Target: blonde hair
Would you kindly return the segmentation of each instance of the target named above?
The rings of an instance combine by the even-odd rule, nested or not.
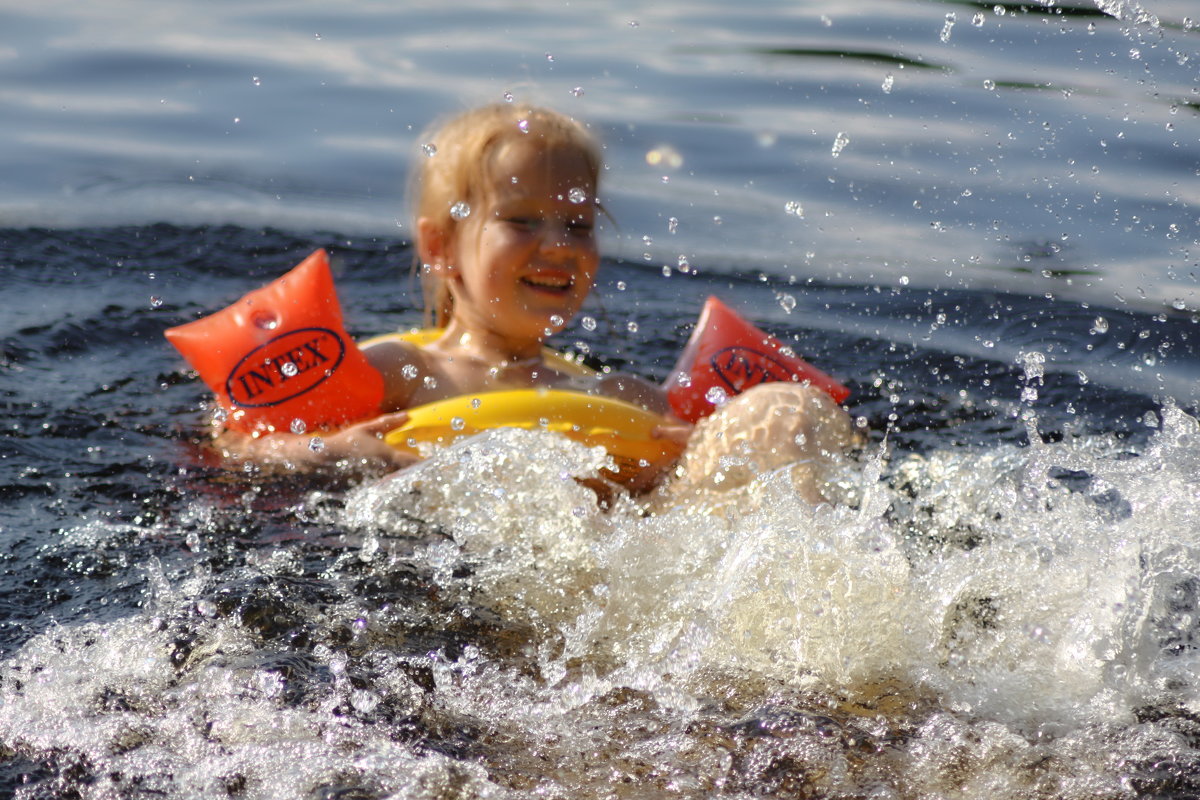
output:
[[[449,236],[453,236],[459,223],[451,210],[457,203],[464,202],[469,206],[478,206],[487,197],[490,157],[505,143],[515,140],[536,142],[547,150],[561,148],[576,150],[584,157],[594,190],[598,184],[601,167],[600,147],[597,141],[581,123],[563,114],[544,108],[519,103],[497,103],[470,110],[434,126],[419,141],[423,154],[412,174],[409,193],[414,222],[425,216]],[[416,267],[420,273],[425,309],[425,324],[446,327],[453,312],[453,299],[445,279],[420,264],[420,250],[417,246]]]

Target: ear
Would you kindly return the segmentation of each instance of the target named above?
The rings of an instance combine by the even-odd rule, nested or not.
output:
[[[438,274],[446,277],[453,268],[454,260],[452,232],[432,218],[423,216],[417,219],[417,244],[418,254],[422,264],[427,264]]]

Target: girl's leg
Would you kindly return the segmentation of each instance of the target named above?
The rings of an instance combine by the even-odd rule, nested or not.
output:
[[[820,467],[844,453],[857,439],[850,416],[823,392],[805,384],[787,383],[768,383],[752,387],[697,424],[671,480],[662,488],[660,501],[676,502],[688,496],[721,493],[747,485],[759,474],[792,464],[791,475],[798,494],[810,503],[825,502],[820,490]]]

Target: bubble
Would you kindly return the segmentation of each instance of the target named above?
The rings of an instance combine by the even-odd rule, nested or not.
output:
[[[680,272],[685,273],[690,272],[690,264],[686,255],[678,255],[677,263],[677,267]]]
[[[258,76],[253,76],[251,79],[253,85],[257,87],[257,86],[261,86],[261,78]]]
[[[438,385],[437,379],[432,376],[425,376],[423,380],[423,386],[427,389],[435,389]]]
[[[460,221],[465,219],[470,215],[471,211],[469,204],[464,201],[456,201],[451,207],[450,214],[453,219]]]
[[[574,97],[580,97],[584,95],[584,89],[580,86],[576,86],[571,89],[570,92]]]
[[[580,187],[572,187],[568,192],[568,198],[571,203],[576,204],[583,204],[587,199],[587,194],[586,190]]]
[[[465,427],[465,420],[460,417],[453,417],[450,422],[452,430],[457,431],[462,431]]]
[[[305,434],[307,427],[305,421],[299,418],[296,418],[291,421],[289,428],[292,433],[298,435]]]
[[[545,57],[548,62],[552,63],[555,61],[555,57],[552,53],[546,52]]]
[[[283,364],[280,368],[280,370],[285,377],[294,377],[298,374],[299,370],[295,362],[289,361]]]
[[[518,121],[517,126],[520,131],[527,134],[529,131],[529,121],[524,119]]]
[[[985,79],[982,84],[984,89],[992,92],[995,88],[995,84],[994,80],[990,79]]]
[[[728,394],[724,389],[718,386],[714,386],[707,390],[705,394],[705,400],[714,406],[718,406],[722,405],[728,401]]]
[[[514,101],[514,97],[513,93],[509,91],[505,91],[502,96],[505,103],[511,103]]]
[[[437,149],[436,145],[430,142],[431,143],[423,143],[420,147],[423,154],[427,157],[432,157],[437,154]]]
[[[555,314],[550,316],[549,321],[553,326],[557,327],[561,327],[566,323],[563,317],[557,314]]]
[[[670,217],[668,220],[668,232],[671,234],[675,234],[677,231],[679,222],[678,218],[674,217]]]
[[[982,27],[985,21],[985,15],[981,12],[977,12],[972,19],[972,24],[976,27]]]
[[[692,384],[692,377],[687,373],[681,372],[676,375],[675,380],[677,385],[683,388],[689,388]]]
[[[317,453],[323,452],[325,448],[325,444],[322,438],[318,436],[314,436],[309,442],[309,448],[312,452]]]
[[[213,618],[217,616],[218,612],[218,607],[214,602],[208,599],[201,599],[196,604],[196,611],[202,616],[209,618]]]
[[[797,302],[794,296],[787,294],[781,294],[778,299],[780,306],[786,313],[790,314],[795,309]]]
[[[638,323],[634,321],[629,321],[626,325],[627,331],[631,333],[636,333],[639,328]]]
[[[594,331],[597,327],[597,323],[596,319],[590,316],[585,316],[581,318],[580,323],[583,328],[588,331]]]
[[[798,201],[793,200],[787,202],[784,207],[787,214],[800,218],[804,218],[804,210],[802,204]]]
[[[672,268],[668,265],[663,265],[661,271],[664,277],[671,277],[672,273]]]
[[[1007,13],[1005,7],[998,4],[993,6],[993,13],[997,16],[1003,16]]]
[[[881,87],[883,92],[888,93],[892,91],[894,84],[894,75],[890,72],[886,74]]]
[[[1099,335],[1107,333],[1109,329],[1109,323],[1103,316],[1097,316],[1088,332],[1093,335]]]
[[[408,380],[412,380],[418,377],[419,371],[415,365],[411,364],[405,364],[401,369],[402,378],[403,377]]]
[[[160,308],[163,304],[163,299],[158,296],[152,295],[150,298],[150,308]]]

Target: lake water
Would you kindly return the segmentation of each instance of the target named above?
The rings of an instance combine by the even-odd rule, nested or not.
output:
[[[1200,352],[1200,25],[1191,2],[1050,4],[749,2],[565,3],[49,2],[0,5],[0,427],[0,792],[22,798],[845,797],[1180,798],[1200,795]],[[396,478],[223,471],[199,443],[208,398],[160,334],[278,276],[318,245],[332,251],[348,325],[361,336],[418,322],[403,195],[407,168],[434,117],[509,94],[579,115],[605,140],[606,265],[586,317],[557,343],[663,379],[707,294],[717,294],[852,388],[849,409],[872,434],[860,457],[830,475],[835,505],[812,509],[789,494],[785,472],[763,472],[739,494],[646,517],[632,501],[602,511],[572,477],[595,467],[594,455],[545,434],[506,432],[474,440]]]

